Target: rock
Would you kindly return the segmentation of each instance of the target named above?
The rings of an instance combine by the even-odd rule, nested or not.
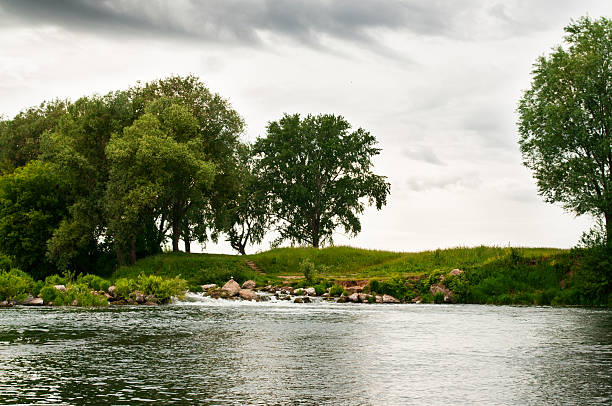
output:
[[[71,305],[73,306],[77,306],[78,304],[78,303],[77,299],[75,299],[73,300]]]
[[[107,291],[112,297],[116,297],[117,295],[117,290],[115,285],[113,285],[109,287]]]
[[[368,294],[358,293],[358,297],[360,302],[364,303],[368,303],[370,298],[372,297],[372,296]]]
[[[145,296],[142,292],[138,291],[136,291],[133,293],[134,297],[134,301],[139,304],[144,304],[146,300],[145,297]]]
[[[296,303],[304,303],[303,299],[302,297],[298,297],[296,298],[295,298],[293,302]]]
[[[375,300],[376,303],[383,303],[383,297],[379,295],[376,295]]]
[[[306,297],[303,297],[303,303],[311,303],[311,301],[309,297],[308,296],[304,296]]]
[[[114,298],[111,295],[105,292],[102,293],[102,294],[107,300],[108,301],[112,300]]]
[[[326,292],[322,294],[321,297],[326,298],[330,297],[330,296],[329,292]]]
[[[363,286],[352,286],[344,288],[351,293],[361,293],[363,290]]]
[[[452,269],[454,270],[450,271],[450,275],[459,275],[463,273],[463,271],[459,269]]]
[[[266,290],[270,293],[276,293],[278,290],[279,289],[275,286],[271,286]]]
[[[221,289],[229,294],[229,296],[238,296],[241,289],[240,286],[237,282],[232,279],[230,279]]]
[[[66,290],[67,290],[65,285],[54,285],[54,288],[59,291],[62,292],[66,292]]]
[[[145,304],[150,304],[148,305],[155,304],[159,304],[159,300],[156,296],[152,295],[147,295],[145,298]]]
[[[242,289],[239,291],[239,295],[242,299],[252,301],[250,300],[257,301],[257,295],[253,290],[249,289]]]
[[[436,284],[431,286],[430,287],[430,292],[434,295],[441,293],[444,295],[444,299],[443,299],[445,303],[449,303],[452,302],[453,295],[451,291],[445,286],[441,284]]]
[[[296,289],[293,293],[294,295],[301,296],[305,295],[305,293],[303,289]]]
[[[347,297],[347,300],[354,303],[359,303],[359,294],[357,293],[353,293]]]
[[[422,302],[422,298],[419,296],[416,297],[411,300],[412,303],[419,304]]]
[[[256,282],[252,280],[246,280],[242,285],[242,289],[254,289],[256,286]]]
[[[43,299],[41,298],[35,297],[37,298],[32,297],[25,300],[25,301],[21,303],[26,306],[42,306],[43,304]]]
[[[316,296],[316,290],[312,287],[310,287],[303,290],[306,295],[311,296]]]
[[[201,287],[203,291],[208,291],[208,290],[217,288],[217,285],[215,284],[204,284],[206,285],[202,285]]]
[[[382,298],[382,303],[400,303],[400,301],[394,297],[390,295],[385,294]]]
[[[292,294],[294,293],[294,289],[290,286],[284,286],[280,288],[280,292],[283,294]]]
[[[340,296],[337,300],[336,302],[339,303],[346,303],[348,299],[347,298],[346,296]]]
[[[291,300],[291,299],[290,295],[282,295],[284,296],[280,296],[279,299],[280,300]]]
[[[261,301],[268,301],[272,300],[270,298],[270,296],[264,295],[262,296],[260,296],[259,299]]]
[[[13,305],[13,304],[6,300],[0,302],[0,307],[12,307]]]

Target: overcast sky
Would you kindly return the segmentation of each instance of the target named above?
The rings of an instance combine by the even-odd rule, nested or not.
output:
[[[378,139],[383,153],[375,160],[375,172],[390,178],[392,195],[383,210],[368,209],[362,218],[362,234],[349,240],[339,229],[334,242],[369,248],[410,251],[457,246],[494,245],[571,247],[590,224],[590,218],[579,218],[541,200],[530,172],[522,166],[518,144],[516,104],[530,82],[530,71],[536,58],[562,42],[563,29],[572,18],[612,16],[612,1],[513,0],[487,1],[269,0],[154,1],[0,0],[0,114],[10,118],[21,110],[45,100],[100,94],[174,74],[199,76],[209,88],[227,98],[248,123],[244,138],[251,141],[264,134],[267,121],[279,119],[283,113],[341,113],[353,126],[366,128]],[[209,245],[207,251],[231,253],[229,244]]]

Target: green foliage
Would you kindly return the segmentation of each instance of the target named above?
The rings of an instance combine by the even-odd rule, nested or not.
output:
[[[320,283],[313,286],[317,295],[319,296],[323,294],[327,291],[327,287],[325,283]]]
[[[17,269],[10,269],[12,270],[0,272],[0,301],[9,300],[19,301],[25,299],[34,286],[34,282],[30,276],[24,272]]]
[[[346,234],[355,235],[360,232],[361,226],[358,216],[364,211],[366,201],[380,209],[385,205],[391,187],[384,176],[375,175],[372,171],[372,158],[381,152],[375,146],[377,140],[362,128],[350,132],[351,125],[341,116],[327,115],[307,116],[302,120],[298,114],[286,115],[282,119],[268,123],[266,138],[259,138],[253,148],[258,159],[257,167],[261,177],[261,187],[271,199],[271,212],[275,214],[280,235],[278,242],[285,240],[315,247],[332,242],[332,234],[336,228],[343,227]]]
[[[125,299],[129,298],[131,293],[137,290],[137,282],[133,279],[123,278],[115,280],[114,285],[116,288],[117,295]]]
[[[146,275],[142,274],[138,276],[137,283],[138,290],[147,295],[154,295],[159,299],[161,303],[167,303],[173,295],[182,299],[187,289],[187,284],[185,280],[178,277],[170,278],[164,278],[154,275]]]
[[[37,278],[42,278],[55,271],[55,267],[46,259],[47,243],[67,212],[69,190],[65,181],[55,173],[55,168],[39,161],[33,161],[23,168],[19,168],[10,174],[0,177],[0,251],[11,256],[15,265]]]
[[[8,256],[1,253],[0,254],[0,271],[8,271],[13,268],[13,263],[12,259]]]
[[[93,307],[108,306],[108,302],[105,297],[99,296],[91,292],[90,287],[83,283],[69,283],[65,292],[56,291],[53,300],[54,305],[65,306],[73,306],[71,305],[86,307]],[[48,291],[44,291],[46,295],[51,295]]]
[[[603,17],[595,21],[583,16],[566,27],[565,47],[557,46],[549,56],[541,56],[534,65],[532,86],[524,94],[519,105],[520,118],[519,122],[520,144],[524,164],[533,171],[540,193],[548,203],[560,203],[566,209],[574,212],[578,215],[590,214],[596,217],[604,217],[606,224],[607,244],[612,245],[612,183],[610,178],[612,171],[612,133],[609,129],[612,107],[612,95],[609,90],[612,79],[612,20]]]
[[[377,294],[381,295],[385,294],[390,295],[399,300],[409,300],[417,296],[417,292],[406,285],[406,278],[402,277],[396,277],[386,280],[380,280],[374,279],[369,282],[369,289],[372,294]]]
[[[307,283],[312,283],[314,280],[316,276],[316,270],[314,264],[308,259],[304,259],[300,264],[300,271],[304,276],[305,279]]]
[[[45,304],[52,302],[54,302],[59,292],[58,290],[53,287],[55,286],[49,285],[43,287],[40,291],[40,296],[43,300]]]
[[[340,296],[341,296],[344,291],[344,287],[340,285],[336,284],[335,284],[331,286],[329,290],[330,296],[335,296],[333,297]]]
[[[107,291],[110,286],[110,282],[108,280],[95,275],[89,274],[78,278],[77,281],[85,284],[92,289],[96,291]]]

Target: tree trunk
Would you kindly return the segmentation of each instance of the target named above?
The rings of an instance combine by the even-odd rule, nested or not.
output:
[[[241,255],[246,255],[245,249],[245,245],[247,244],[239,244],[238,250]]]
[[[119,266],[121,266],[125,265],[123,255],[122,249],[118,246],[117,245],[115,249],[116,253],[117,259]]]
[[[185,231],[183,239],[185,248],[185,252],[190,253],[190,238],[189,231]]]
[[[132,238],[130,241],[130,264],[133,265],[136,261],[136,249],[135,238]]]
[[[319,248],[320,240],[320,232],[319,228],[320,224],[320,220],[319,218],[315,218],[313,222],[312,231],[312,244],[314,248]]]
[[[606,235],[606,243],[608,248],[612,248],[612,214],[611,212],[607,212],[605,213],[604,214],[605,223]]]
[[[179,252],[179,242],[181,235],[180,218],[178,209],[175,204],[172,211],[172,220],[171,218],[172,226],[172,246],[173,252]]]

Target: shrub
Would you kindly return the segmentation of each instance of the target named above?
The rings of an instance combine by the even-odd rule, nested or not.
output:
[[[314,280],[316,275],[316,270],[314,264],[307,258],[300,262],[299,268],[301,273],[304,275],[305,280],[309,283],[313,283]]]
[[[13,266],[11,258],[5,255],[0,253],[0,271],[9,271]]]
[[[343,286],[335,284],[331,286],[329,290],[330,296],[341,296],[344,291],[344,290]]]
[[[314,288],[317,295],[319,296],[325,293],[327,289],[327,288],[325,285],[325,283],[322,283],[315,285]]]
[[[63,292],[56,290],[53,301],[55,305],[72,306],[70,305],[83,306],[108,306],[108,302],[105,297],[99,296],[91,292],[89,286],[83,283],[74,282],[76,283],[69,283],[65,292]]]
[[[129,299],[131,293],[137,289],[136,281],[131,279],[123,278],[115,280],[115,284],[117,295],[118,296],[125,299]]]
[[[97,291],[106,291],[110,286],[110,282],[107,280],[96,275],[87,274],[85,276],[78,278],[78,282],[85,283],[89,287]]]
[[[54,302],[59,291],[52,286],[48,285],[43,287],[40,291],[40,295],[42,298],[45,304],[50,302]]]
[[[32,289],[34,285],[33,279],[27,274],[17,269],[12,269],[9,271],[0,272],[0,300],[13,300],[17,301],[24,300]]]
[[[433,302],[437,304],[441,304],[444,303],[444,293],[440,292],[439,292],[433,295]]]

